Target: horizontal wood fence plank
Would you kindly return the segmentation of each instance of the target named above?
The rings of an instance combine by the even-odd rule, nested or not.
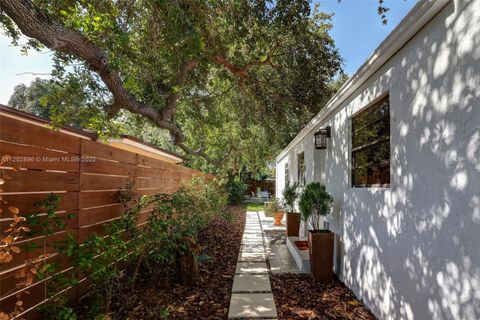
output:
[[[76,154],[79,154],[80,150],[80,140],[85,140],[78,137],[45,127],[44,125],[40,126],[29,123],[1,115],[0,116],[0,140],[17,143],[63,151]]]
[[[138,155],[137,160],[137,164],[140,165],[158,169],[162,170],[166,170],[167,163],[168,162],[157,159],[156,159],[141,155]]]
[[[22,194],[2,195],[4,201],[8,201],[7,202],[6,206],[10,207],[10,206],[19,208],[20,215],[26,215],[31,214],[37,212],[43,212],[44,210],[35,206],[35,203],[42,201],[51,193],[46,192],[44,193],[26,194]],[[57,193],[55,194],[61,198],[57,207],[58,211],[69,210],[76,210],[78,207],[78,192],[67,192],[65,193]],[[5,210],[2,215],[2,219],[3,218],[11,217],[11,213],[7,210]]]
[[[2,263],[2,268],[0,269],[0,273],[2,273],[2,270],[6,270],[17,267],[20,265],[24,264],[26,260],[37,258],[40,254],[47,253],[52,254],[56,252],[54,246],[55,244],[60,242],[66,240],[70,234],[74,237],[76,237],[77,229],[71,229],[69,230],[64,230],[47,237],[43,236],[39,236],[35,238],[30,238],[25,241],[20,241],[16,244],[21,250],[21,252],[13,255],[13,259],[7,263]],[[44,252],[44,244],[48,245]]]
[[[135,176],[136,170],[137,170],[137,166],[133,164],[128,164],[117,162],[108,161],[100,159],[94,159],[93,162],[82,162],[80,165],[80,169],[82,173],[89,173],[109,175],[131,176]]]
[[[3,185],[4,192],[24,192],[47,191],[78,191],[79,185],[79,178],[77,173],[63,173],[42,171],[30,170],[20,170],[16,172],[11,171],[7,174],[12,178]]]
[[[84,192],[80,192],[79,197],[79,209],[83,209],[101,206],[114,204],[119,203],[118,196],[119,190],[115,190],[113,191],[98,191]]]
[[[42,148],[4,142],[0,141],[0,157],[7,155],[11,156],[12,161],[8,163],[16,167],[34,169],[52,170],[74,172],[79,172],[79,163],[80,163],[78,154],[60,152]]]
[[[26,293],[22,295],[22,299],[23,305],[24,310],[28,310],[29,308],[33,307],[43,301],[44,301],[45,297],[46,286],[44,281],[38,282],[27,289],[28,293],[27,295]],[[9,313],[13,311],[17,298],[13,295],[0,300],[0,304],[2,312]],[[29,315],[30,318],[33,315]]]
[[[91,209],[81,210],[79,216],[79,227],[95,224],[106,220],[110,220],[117,217],[121,216],[125,209],[124,209],[123,205],[119,204],[117,205],[112,205],[101,207]]]
[[[89,156],[102,159],[108,160],[112,160],[124,163],[137,164],[137,154],[94,141],[82,140],[81,143],[81,154],[84,156]]]
[[[127,177],[110,176],[100,175],[95,175],[81,174],[80,179],[80,188],[82,191],[93,190],[102,190],[106,191],[111,190],[117,190],[125,188],[128,182],[132,180]]]

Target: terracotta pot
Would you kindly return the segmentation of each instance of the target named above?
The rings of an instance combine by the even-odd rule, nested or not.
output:
[[[288,212],[287,215],[287,225],[286,230],[287,236],[299,236],[300,222],[301,221],[299,213],[292,212]]]
[[[323,284],[330,284],[333,280],[333,259],[334,237],[334,233],[328,230],[309,230],[308,238],[309,244],[310,266],[314,282],[317,282]]]
[[[281,222],[285,214],[284,212],[275,212],[274,215],[274,225],[277,226],[283,226],[282,222]]]

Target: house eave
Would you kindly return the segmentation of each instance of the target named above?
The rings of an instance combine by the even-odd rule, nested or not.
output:
[[[311,134],[326,118],[341,106],[343,102],[347,99],[378,70],[427,24],[450,0],[426,0],[418,2],[407,15],[402,20],[399,24],[385,39],[370,56],[367,60],[357,71],[339,90],[322,109],[282,151],[276,158],[276,162],[280,161],[291,149],[307,136]]]

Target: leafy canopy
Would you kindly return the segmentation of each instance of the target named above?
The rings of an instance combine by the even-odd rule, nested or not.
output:
[[[0,21],[4,31],[12,37],[14,43],[19,40],[19,27],[23,33],[31,38],[23,47],[37,49],[45,46],[55,51],[55,65],[52,74],[54,81],[67,95],[62,98],[69,103],[64,110],[81,110],[86,107],[97,112],[83,113],[84,122],[97,124],[98,130],[109,125],[105,118],[123,122],[126,110],[144,118],[143,122],[168,131],[171,135],[171,144],[191,155],[200,155],[204,159],[192,158],[190,165],[203,169],[229,171],[235,173],[245,168],[249,171],[265,169],[265,165],[320,109],[338,87],[333,78],[341,71],[341,59],[329,34],[331,28],[330,15],[321,12],[306,0],[281,0],[277,1],[257,0],[167,0],[115,1],[59,0],[51,1],[5,0],[0,3]],[[55,117],[68,124],[70,117]],[[58,106],[60,99],[52,99]]]

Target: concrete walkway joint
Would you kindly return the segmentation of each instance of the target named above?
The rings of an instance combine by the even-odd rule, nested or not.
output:
[[[232,294],[229,308],[228,319],[277,319],[277,314],[269,276],[269,269],[266,260],[264,238],[259,217],[257,212],[247,212],[245,229],[238,258],[232,290]]]

